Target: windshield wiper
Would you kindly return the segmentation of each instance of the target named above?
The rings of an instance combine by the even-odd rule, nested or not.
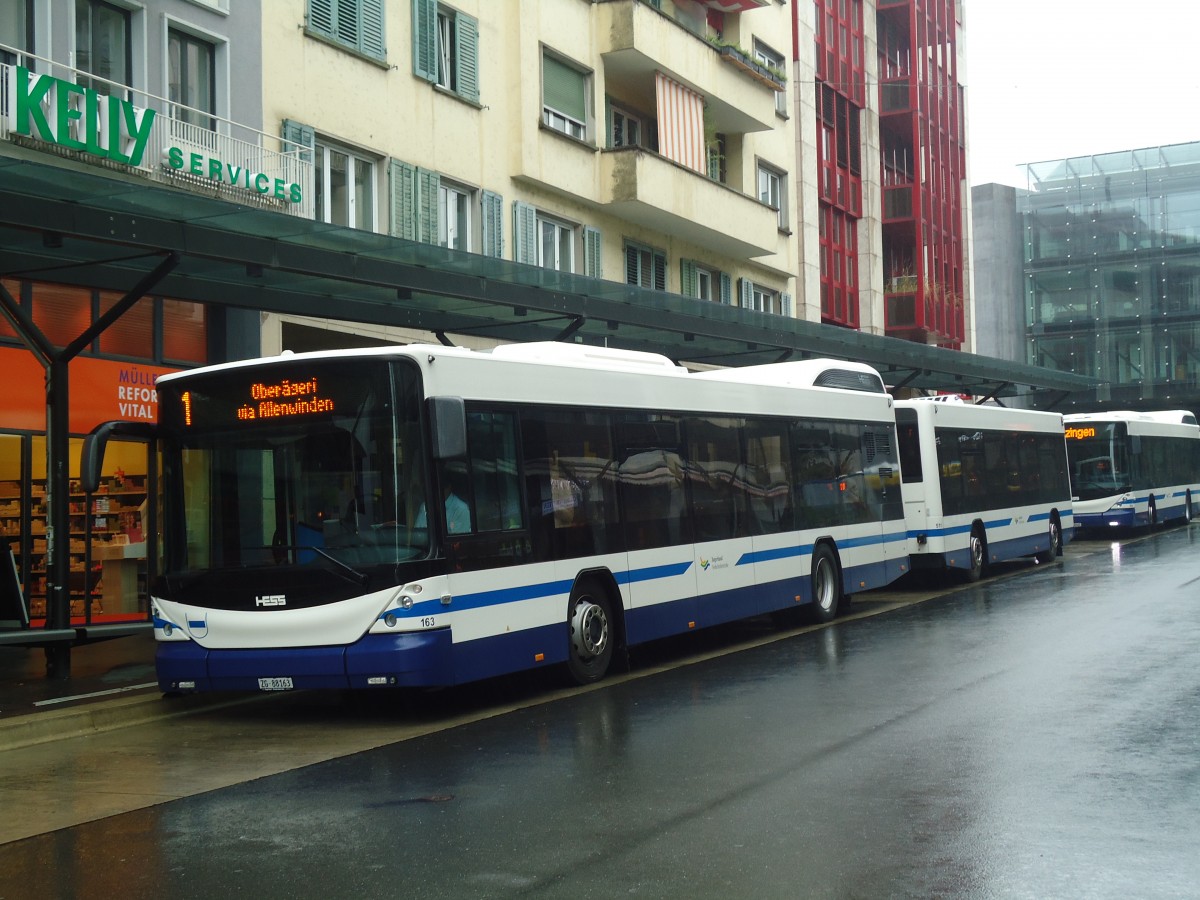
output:
[[[265,549],[311,551],[332,562],[339,570],[339,574],[356,584],[365,585],[369,579],[369,576],[329,553],[320,547],[311,545],[291,545],[277,544]]]

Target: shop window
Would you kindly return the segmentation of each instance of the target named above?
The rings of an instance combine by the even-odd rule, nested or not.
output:
[[[32,316],[34,323],[55,347],[65,347],[85,331],[92,321],[92,310],[91,293],[90,289],[51,284],[37,283],[33,285],[33,299]]]
[[[205,304],[167,299],[162,299],[163,359],[172,361],[202,363],[207,362],[207,325]]]
[[[154,301],[150,298],[142,298],[99,335],[100,351],[105,354],[153,359],[155,355],[154,346]],[[123,295],[115,293],[100,292],[100,309],[102,314],[118,302]]]

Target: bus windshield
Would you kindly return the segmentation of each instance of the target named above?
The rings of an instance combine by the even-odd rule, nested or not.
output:
[[[381,360],[328,360],[285,361],[268,369],[234,368],[161,385],[160,403],[164,428],[164,501],[169,507],[164,521],[173,523],[164,549],[167,574],[288,565],[329,567],[351,578],[363,578],[362,569],[427,556],[429,540],[423,517],[426,481],[419,427],[418,377],[415,369]]]
[[[1124,423],[1098,423],[1069,429],[1067,445],[1073,495],[1080,500],[1097,499],[1122,493],[1131,489],[1131,470],[1128,458]]]

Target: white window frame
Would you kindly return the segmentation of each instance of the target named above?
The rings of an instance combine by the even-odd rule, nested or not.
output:
[[[473,250],[475,229],[474,212],[476,205],[476,192],[472,189],[443,179],[439,182],[438,193],[438,245],[452,249],[464,250],[469,252]],[[463,222],[460,228],[460,211]]]
[[[765,67],[773,68],[781,72],[786,71],[786,64],[783,56],[759,40],[755,39],[753,47],[753,54],[756,62]],[[788,113],[786,91],[776,91],[775,106],[777,114],[786,117]]]
[[[545,103],[545,86],[544,77],[541,87],[543,106],[543,123],[551,129],[565,134],[580,141],[588,141],[588,123],[575,118]],[[584,70],[556,54],[549,53],[543,48],[542,59],[551,58],[561,65],[576,71],[583,78],[583,100],[586,113],[590,119],[592,112],[588,99],[591,93],[593,74],[589,71]]]
[[[455,34],[455,15],[453,11],[439,4],[436,13],[437,22],[436,29],[438,39],[437,56],[438,67],[436,84],[452,91],[457,90],[457,56],[458,50]]]
[[[536,217],[537,251],[537,264],[543,268],[570,273],[575,272],[575,263],[576,227],[564,221],[538,213]],[[547,254],[547,236],[553,236],[550,255]]]
[[[788,230],[787,203],[787,185],[786,174],[779,170],[760,162],[757,168],[757,194],[759,201],[777,210],[777,221],[779,230]]]
[[[332,185],[331,168],[331,154],[336,153],[347,157],[346,213],[347,227],[375,232],[379,231],[378,214],[381,164],[379,159],[325,139],[318,135],[314,147],[314,178],[322,185],[318,195],[322,202],[322,208],[317,208],[314,214],[316,221],[333,224],[332,209],[329,203]],[[368,166],[368,178],[371,189],[368,210],[362,211],[358,210],[356,161],[364,163]]]
[[[611,148],[642,146],[642,136],[645,132],[641,117],[635,115],[620,107],[613,105],[610,109],[610,118],[611,124],[609,138]]]
[[[781,293],[752,282],[750,293],[750,304],[749,308],[757,311],[782,315],[782,302]]]

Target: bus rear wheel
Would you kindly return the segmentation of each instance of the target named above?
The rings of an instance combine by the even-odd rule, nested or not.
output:
[[[611,602],[605,592],[593,582],[581,581],[573,588],[568,607],[569,642],[567,664],[569,675],[574,682],[581,685],[596,682],[606,675],[613,657],[615,636],[613,615]]]
[[[968,582],[978,582],[984,573],[986,554],[986,545],[984,536],[980,527],[977,525],[972,529],[968,546],[969,564],[964,574],[965,578]]]
[[[1058,519],[1051,517],[1049,525],[1049,530],[1050,546],[1048,550],[1035,554],[1035,558],[1039,563],[1044,564],[1052,562],[1058,557],[1062,555],[1062,536],[1061,525]]]
[[[823,624],[832,621],[836,616],[841,598],[840,579],[837,562],[832,550],[824,544],[820,544],[813,550],[810,582],[812,601],[810,605],[810,616],[816,623]]]

